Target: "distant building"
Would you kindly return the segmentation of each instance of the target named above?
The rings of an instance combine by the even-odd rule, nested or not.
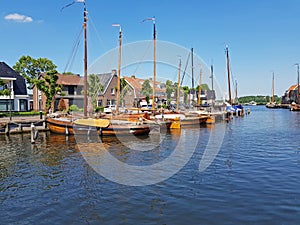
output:
[[[282,104],[291,104],[293,102],[298,102],[297,95],[298,97],[298,88],[299,88],[297,84],[295,85],[293,85],[287,90],[286,91],[282,97]]]
[[[5,85],[1,87],[0,88],[2,90],[6,89],[10,89],[12,93],[8,96],[0,96],[0,111],[28,111],[30,110],[30,106],[29,102],[30,100],[27,91],[26,83],[24,78],[4,62],[0,62],[0,79],[4,80]]]

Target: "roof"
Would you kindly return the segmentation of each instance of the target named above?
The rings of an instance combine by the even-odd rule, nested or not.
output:
[[[145,80],[148,80],[146,79],[144,79],[138,78],[134,76],[128,77],[124,76],[125,80],[134,88],[136,92],[138,92],[142,90],[142,87]],[[165,88],[161,88],[162,82],[160,82],[156,81],[156,89],[155,87],[156,92],[165,92],[166,90]],[[149,80],[151,88],[152,86],[153,88],[153,80],[151,79],[147,79]],[[157,86],[159,86],[161,87],[157,87]]]
[[[66,74],[58,74],[58,77],[57,84],[60,84],[65,86],[69,85],[70,87],[71,85],[78,86],[83,86],[84,84],[83,78],[78,75]]]
[[[293,85],[288,89],[288,93],[289,92],[297,89],[298,84],[294,85]]]
[[[116,75],[115,71],[110,72],[112,73],[97,74],[100,80],[100,82],[103,86],[104,88],[103,87],[103,92],[98,93],[103,96],[106,92],[114,76],[116,76]]]
[[[13,90],[15,95],[27,95],[27,89],[25,79],[18,73],[9,66],[4,62],[0,62],[0,77],[5,78],[15,78],[17,79],[13,81]]]

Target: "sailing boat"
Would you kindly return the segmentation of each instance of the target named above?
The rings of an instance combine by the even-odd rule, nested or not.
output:
[[[297,66],[297,76],[298,74],[297,82],[298,80],[297,84],[298,82],[297,87],[297,103],[293,102],[290,106],[290,110],[293,111],[300,111],[300,93],[299,78],[299,65],[298,63],[294,64]]]
[[[54,117],[50,115],[46,119],[47,124],[50,131],[54,133],[65,134],[67,135],[72,134],[89,134],[94,131],[101,136],[108,135],[134,135],[149,134],[150,130],[150,126],[147,124],[142,124],[142,121],[136,122],[125,121],[119,120],[97,119],[93,118],[87,118],[87,107],[88,103],[87,92],[87,36],[87,14],[86,5],[85,1],[79,1],[84,3],[84,20],[83,24],[84,34],[84,111],[83,118],[75,118],[74,116],[64,117]],[[121,37],[121,29],[120,31],[120,39]],[[121,82],[118,82],[119,87]],[[117,88],[120,90],[120,87]]]
[[[226,44],[225,54],[226,52],[226,62],[227,66],[228,84],[228,89],[229,99],[227,104],[226,102],[226,112],[234,114],[238,116],[242,116],[244,114],[244,110],[242,105],[238,104],[233,104],[233,102],[231,96],[231,72],[230,67],[229,54],[228,47]]]
[[[189,126],[200,126],[201,124],[205,124],[210,117],[208,116],[204,116],[199,114],[191,113],[184,114],[179,112],[179,108],[180,90],[180,78],[181,62],[181,58],[179,62],[178,73],[178,80],[176,104],[177,104],[175,112],[168,112],[160,114],[155,116],[156,119],[160,119],[162,118],[167,119],[172,122],[170,128],[179,128]]]
[[[268,108],[277,108],[279,107],[275,101],[274,96],[274,73],[273,71],[272,84],[272,93],[271,102],[267,103],[266,106]]]

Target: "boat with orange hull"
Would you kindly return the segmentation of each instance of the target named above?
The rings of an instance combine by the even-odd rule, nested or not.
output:
[[[102,119],[94,119],[95,124],[91,124],[90,122],[85,125],[83,123],[79,124],[71,118],[64,117],[58,118],[54,118],[48,117],[46,118],[47,126],[52,133],[63,134],[67,135],[82,134],[89,134],[93,133],[101,136],[124,135],[148,135],[150,131],[150,125],[148,124],[138,123],[126,121],[118,120],[113,120],[109,121],[108,125],[102,126],[97,126],[97,121]],[[85,120],[91,120],[90,118]]]

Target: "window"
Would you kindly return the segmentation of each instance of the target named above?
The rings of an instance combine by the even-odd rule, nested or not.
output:
[[[115,88],[111,88],[111,95],[114,95],[115,93]]]
[[[28,109],[28,103],[26,99],[20,99],[19,102],[19,108],[20,106],[19,110],[22,111],[27,111]]]
[[[102,99],[100,100],[98,100],[98,106],[102,106],[103,102],[102,104]]]

